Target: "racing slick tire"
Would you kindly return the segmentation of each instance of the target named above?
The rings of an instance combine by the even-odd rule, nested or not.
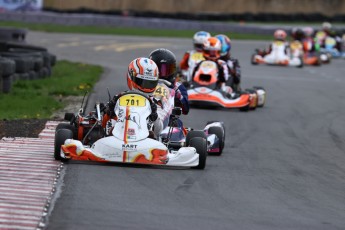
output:
[[[192,138],[199,137],[206,139],[207,139],[207,137],[204,131],[202,130],[191,130],[193,131],[189,131],[187,134],[185,141],[186,142],[186,146],[189,146],[190,145],[190,141]]]
[[[199,137],[195,137],[191,139],[189,145],[190,147],[194,147],[199,155],[199,164],[196,166],[191,168],[196,169],[204,169],[206,165],[207,153],[207,142],[205,138]]]
[[[248,112],[250,108],[250,105],[249,104],[245,106],[238,109],[242,112]]]
[[[251,57],[251,64],[254,65],[258,65],[258,64],[255,60],[255,55],[257,54],[252,54]]]
[[[75,128],[76,127],[68,123],[59,123],[56,128],[55,131],[56,133],[59,130],[63,129],[67,129],[72,131],[73,135],[73,139],[77,139],[77,129]]]
[[[54,156],[55,160],[66,161],[68,160],[63,158],[60,155],[60,151],[61,147],[64,143],[66,139],[72,139],[73,137],[73,133],[71,130],[67,129],[60,129],[55,132],[54,146]]]
[[[208,134],[214,134],[218,137],[219,141],[219,150],[220,148],[219,152],[218,152],[214,154],[220,156],[222,154],[225,142],[225,135],[224,131],[221,127],[217,126],[213,126],[215,127],[210,127],[208,130]]]

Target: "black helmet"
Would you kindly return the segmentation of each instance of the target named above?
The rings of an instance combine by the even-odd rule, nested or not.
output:
[[[174,83],[175,79],[176,71],[177,73],[176,59],[175,55],[169,50],[167,49],[161,48],[153,51],[149,54],[149,58],[153,60],[156,64],[158,66],[159,72],[159,78],[166,80],[167,80],[172,83]]]
[[[303,30],[300,28],[293,28],[291,32],[291,35],[293,39],[298,40],[299,40],[299,41],[303,39],[305,35]]]

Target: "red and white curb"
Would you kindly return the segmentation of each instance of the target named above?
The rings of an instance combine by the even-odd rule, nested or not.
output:
[[[44,222],[54,192],[57,180],[63,167],[63,163],[55,160],[53,155],[54,149],[54,143],[55,127],[61,122],[53,121],[48,121],[38,138],[20,138],[16,137],[10,138],[2,138],[0,141],[0,229],[41,229],[45,227]]]

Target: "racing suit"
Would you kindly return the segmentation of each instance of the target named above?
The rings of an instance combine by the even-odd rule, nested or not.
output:
[[[185,53],[181,61],[180,62],[180,69],[185,77],[187,82],[191,81],[193,71],[195,67],[200,61],[205,60],[205,59],[203,56],[202,52],[196,51],[197,50],[192,50],[190,51]]]
[[[270,64],[279,63],[277,62],[282,63],[286,62],[287,65],[290,59],[289,54],[289,43],[287,42],[276,40],[270,45],[267,54],[262,58],[264,59],[266,63]]]
[[[229,55],[221,57],[222,60],[226,62],[229,74],[229,77],[227,81],[226,80],[226,85],[231,87],[233,90],[237,92],[240,91],[241,72],[241,68],[238,59],[236,59],[229,56],[231,55]]]

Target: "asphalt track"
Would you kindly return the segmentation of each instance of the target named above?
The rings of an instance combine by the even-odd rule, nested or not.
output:
[[[240,60],[243,76],[243,87],[248,88],[255,85],[263,86],[267,91],[267,102],[264,108],[248,112],[216,110],[192,109],[189,115],[182,118],[186,126],[202,129],[207,120],[220,120],[225,122],[227,135],[223,156],[208,156],[206,169],[202,171],[187,169],[164,169],[148,167],[135,167],[120,165],[112,165],[69,163],[66,167],[65,175],[59,185],[55,204],[49,216],[48,229],[249,229],[345,229],[345,128],[344,60],[333,60],[332,64],[319,67],[305,67],[301,69],[292,67],[252,66],[249,61],[250,55],[255,48],[265,46],[266,42],[242,41],[233,41],[233,55]],[[112,94],[126,89],[125,75],[127,66],[132,59],[142,56],[147,56],[151,50],[160,47],[171,49],[180,60],[184,51],[190,49],[192,44],[190,39],[172,39],[137,37],[51,34],[29,32],[28,42],[45,46],[60,59],[99,64],[106,67],[107,71],[95,87],[89,101],[92,105],[96,100],[104,101],[108,98],[106,89],[108,86]]]

